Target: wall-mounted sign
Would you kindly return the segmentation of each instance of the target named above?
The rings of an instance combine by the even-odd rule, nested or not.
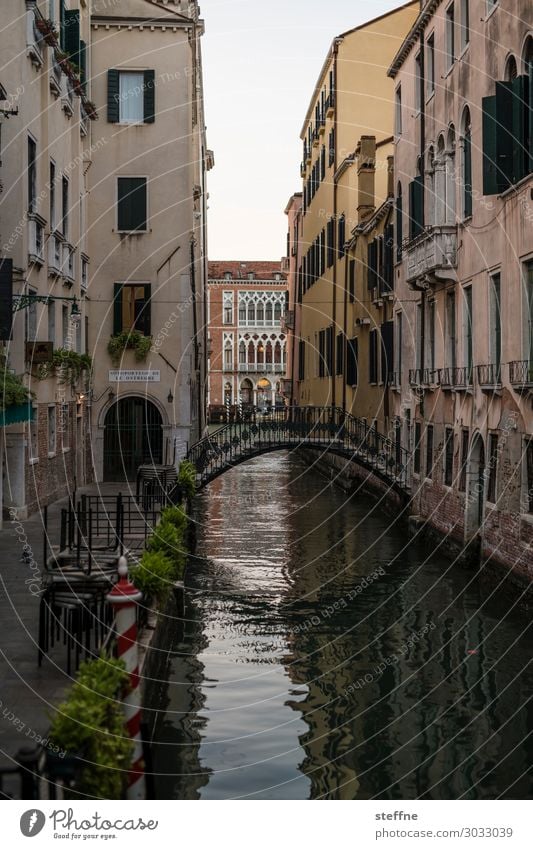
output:
[[[109,370],[109,382],[160,382],[160,370],[115,369],[117,370]]]

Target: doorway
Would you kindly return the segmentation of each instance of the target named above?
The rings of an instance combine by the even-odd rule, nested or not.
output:
[[[483,439],[480,434],[476,434],[472,441],[468,457],[467,492],[465,525],[466,539],[468,540],[476,536],[483,523],[485,502],[485,451]]]
[[[131,397],[117,401],[107,412],[104,428],[104,482],[134,481],[139,466],[146,463],[161,464],[162,460],[163,436],[161,415],[153,403],[144,398]]]

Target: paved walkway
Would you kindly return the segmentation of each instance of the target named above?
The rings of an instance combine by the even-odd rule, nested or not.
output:
[[[43,557],[43,517],[38,513],[23,522],[5,520],[0,535],[0,765],[6,765],[21,747],[35,745],[37,735],[44,737],[47,733],[54,707],[61,701],[71,681],[66,672],[66,656],[63,645],[56,644],[39,669],[37,647],[39,604],[39,575]],[[66,498],[48,508],[48,525],[50,542],[59,544],[60,509],[68,504]],[[119,491],[128,492],[127,484],[104,487],[106,494]],[[27,563],[23,557],[24,545],[30,546],[33,562]],[[103,487],[91,486],[78,492],[96,494]]]

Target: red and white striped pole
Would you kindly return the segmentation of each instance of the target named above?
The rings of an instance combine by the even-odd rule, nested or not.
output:
[[[128,580],[128,567],[126,558],[121,556],[118,567],[119,579],[107,597],[114,610],[117,636],[118,657],[123,660],[130,677],[130,690],[124,700],[125,723],[129,735],[135,744],[128,779],[128,799],[140,800],[146,798],[143,751],[141,733],[141,722],[140,683],[137,638],[137,604],[142,598],[142,593]]]

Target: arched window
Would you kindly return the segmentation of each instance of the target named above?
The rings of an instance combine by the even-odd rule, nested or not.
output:
[[[239,345],[239,363],[241,364],[245,364],[246,362],[246,346],[245,344],[242,340]]]
[[[272,302],[268,301],[266,305],[266,320],[267,324],[272,324],[273,318],[273,311]]]
[[[434,219],[436,224],[440,225],[446,222],[446,217],[446,147],[443,135],[440,135],[437,142],[437,151],[435,159],[435,196]]]
[[[471,120],[469,108],[466,107],[463,114],[462,129],[462,201],[462,213],[464,218],[469,218],[472,214],[472,150],[471,127]]]
[[[523,56],[523,70],[526,75],[533,77],[533,36],[528,36],[524,47]]]
[[[263,340],[260,340],[257,347],[257,364],[263,364],[265,360],[264,361],[265,353],[265,349]]]
[[[510,82],[516,79],[518,75],[518,71],[516,59],[513,55],[510,55],[506,62],[504,78],[505,80]]]
[[[273,361],[273,355],[272,344],[269,340],[266,344],[265,362],[270,365]]]
[[[248,304],[248,325],[252,324],[252,326],[255,322],[255,305],[252,300]]]
[[[456,219],[456,144],[455,127],[451,125],[448,132],[447,142],[446,159],[446,223],[455,223]]]
[[[261,300],[257,304],[256,314],[256,318],[258,325],[263,323],[264,321],[264,304]]]
[[[250,340],[248,347],[248,364],[251,365],[255,364],[256,360],[255,353],[255,348],[254,344]]]
[[[281,344],[278,340],[275,345],[274,352],[274,362],[277,364],[281,364],[282,360],[281,351]]]
[[[281,319],[281,303],[277,300],[274,307],[274,322],[279,323]]]
[[[403,206],[402,185],[400,181],[397,186],[396,203],[396,251],[397,261],[402,260],[403,225]]]

